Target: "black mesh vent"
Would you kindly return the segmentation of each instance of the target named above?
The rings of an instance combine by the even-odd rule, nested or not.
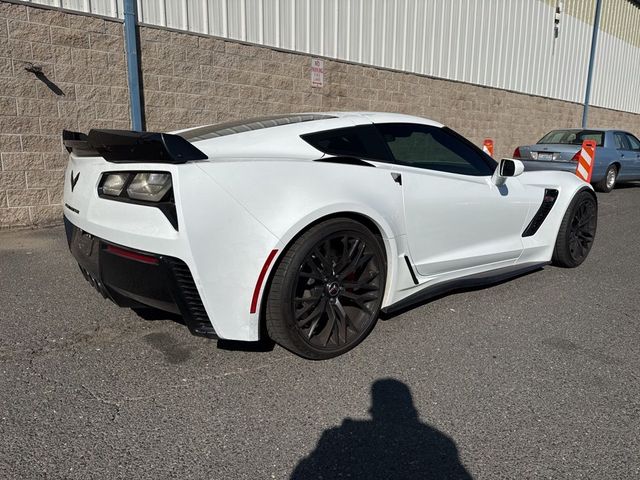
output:
[[[521,236],[526,237],[533,236],[538,230],[550,212],[558,196],[558,190],[552,189],[545,189],[545,191],[542,204]]]
[[[210,321],[200,297],[193,278],[187,265],[180,259],[164,257],[171,269],[178,288],[178,295],[181,297],[175,301],[179,302],[179,306],[186,309],[190,318],[185,320],[199,324],[203,323],[210,326]]]

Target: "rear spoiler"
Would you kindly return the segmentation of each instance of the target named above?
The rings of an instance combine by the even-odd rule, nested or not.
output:
[[[207,155],[181,136],[172,134],[152,132],[142,132],[122,130],[91,129],[88,134],[63,130],[63,143],[68,152],[78,156],[101,156],[107,161],[115,163],[131,163],[135,162],[180,164],[188,161],[208,159]]]

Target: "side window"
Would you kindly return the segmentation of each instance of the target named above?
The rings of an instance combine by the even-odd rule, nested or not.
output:
[[[389,156],[385,146],[375,128],[371,125],[366,125],[362,126],[349,127],[302,135],[303,139],[317,149],[327,154],[351,156],[361,158],[385,161],[389,161]]]
[[[626,134],[626,137],[630,145],[632,150],[640,150],[640,140],[639,140],[634,136],[630,134]]]
[[[626,141],[625,135],[621,132],[615,132],[614,135],[614,142],[615,148],[621,150],[625,150],[629,148]]]
[[[399,163],[420,168],[473,176],[485,176],[493,174],[493,170],[478,151],[442,128],[416,124],[379,124],[377,127],[392,153],[395,160]]]

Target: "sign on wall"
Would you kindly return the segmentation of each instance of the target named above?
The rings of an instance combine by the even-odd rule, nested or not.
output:
[[[316,59],[314,57],[311,61],[311,81],[312,87],[323,87],[324,81],[324,61],[321,59]]]

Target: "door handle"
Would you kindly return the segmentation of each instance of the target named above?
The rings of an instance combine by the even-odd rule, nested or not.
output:
[[[391,175],[394,181],[395,182],[402,186],[402,178],[401,174],[396,172],[392,172]]]

